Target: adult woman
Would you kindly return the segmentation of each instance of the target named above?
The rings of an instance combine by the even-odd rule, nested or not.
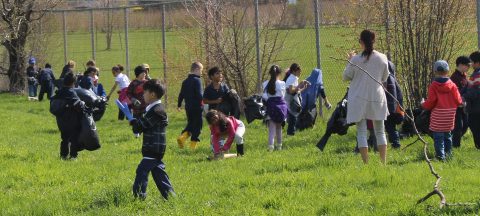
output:
[[[356,123],[357,127],[357,140],[362,159],[366,165],[368,162],[367,123],[367,119],[373,121],[374,128],[381,160],[383,164],[386,164],[387,143],[386,139],[384,122],[388,115],[387,101],[384,89],[377,81],[383,83],[387,80],[389,74],[388,69],[388,61],[386,55],[374,50],[375,37],[375,33],[369,30],[364,30],[360,35],[359,43],[364,51],[356,56],[353,52],[349,54],[349,58],[353,64],[348,64],[343,74],[343,79],[350,82],[350,86],[348,95],[347,123]],[[374,79],[373,79],[366,73],[354,65],[356,65],[367,71]]]

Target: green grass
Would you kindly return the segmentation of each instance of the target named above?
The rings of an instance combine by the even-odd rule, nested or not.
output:
[[[27,102],[26,98],[2,94],[0,98],[0,111],[2,138],[0,142],[0,210],[1,215],[154,215],[366,215],[404,215],[479,214],[479,207],[438,209],[438,199],[434,196],[424,204],[415,205],[416,201],[432,189],[434,180],[422,159],[420,143],[404,151],[391,150],[388,155],[388,166],[381,166],[377,155],[372,153],[370,165],[363,165],[359,156],[351,153],[355,143],[354,128],[345,136],[332,136],[325,152],[321,153],[314,146],[326,127],[323,120],[318,120],[314,129],[300,132],[294,137],[286,137],[283,151],[270,153],[266,151],[267,135],[266,128],[257,122],[247,126],[246,141],[246,157],[210,162],[205,159],[210,151],[208,145],[208,129],[204,127],[200,148],[195,151],[177,149],[175,139],[185,124],[185,115],[169,109],[170,124],[167,129],[168,148],[164,161],[178,197],[164,203],[151,178],[146,201],[136,201],[130,193],[137,165],[141,158],[141,139],[135,139],[126,123],[115,120],[116,110],[111,107],[98,125],[102,148],[93,152],[80,152],[78,161],[61,161],[58,156],[60,136],[53,116],[48,113],[48,102]],[[461,148],[454,150],[454,159],[448,163],[434,162],[434,166],[443,178],[441,186],[449,202],[476,202],[480,200],[478,173],[480,166],[479,151],[474,149],[471,135],[466,135]],[[403,140],[404,145],[411,140]]]

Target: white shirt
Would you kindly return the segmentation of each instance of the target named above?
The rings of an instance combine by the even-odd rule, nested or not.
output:
[[[287,78],[287,79],[285,83],[287,89],[291,87],[291,86],[296,87],[299,85],[299,81],[298,83],[299,78],[296,76],[292,74]]]
[[[276,91],[274,95],[272,95],[268,93],[266,88],[269,82],[270,81],[265,81],[263,84],[263,93],[262,97],[266,100],[271,97],[280,97],[284,98],[285,97],[286,89],[286,85],[284,81],[278,80],[277,80],[275,84],[275,91]]]
[[[123,89],[128,87],[130,83],[129,77],[122,73],[119,73],[115,78],[115,82],[118,84],[120,89]]]

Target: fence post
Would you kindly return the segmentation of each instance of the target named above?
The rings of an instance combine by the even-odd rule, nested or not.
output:
[[[94,16],[93,9],[92,9],[88,12],[90,12],[90,27],[91,41],[92,57],[93,60],[97,59],[96,58],[95,42],[94,27]]]
[[[257,74],[257,91],[258,93],[262,92],[262,81],[260,57],[260,53],[259,36],[260,38],[259,31],[259,15],[258,0],[254,0],[255,10],[255,24],[256,44],[256,54]]]
[[[68,61],[67,58],[67,30],[66,15],[66,11],[63,11],[63,32],[64,48],[64,64],[66,65]]]
[[[125,46],[126,64],[126,72],[128,77],[130,74],[129,56],[129,47],[128,30],[128,25],[129,27],[128,18],[128,8],[124,8],[124,22],[125,40]]]
[[[165,4],[162,4],[162,43],[163,61],[163,73],[164,77],[165,93],[165,107],[168,107],[168,94],[167,75],[167,66],[166,47],[166,39],[165,20],[165,12],[166,14],[165,8]]]
[[[385,16],[385,27],[386,39],[387,57],[390,61],[391,60],[391,56],[390,39],[390,33],[389,18],[390,20],[389,13],[389,7],[388,0],[384,0]]]
[[[314,6],[315,22],[316,42],[316,50],[317,64],[317,68],[321,70],[322,69],[321,60],[321,56],[320,37],[320,21],[319,8],[319,4],[318,0],[313,0]],[[318,97],[319,99],[319,114],[322,118],[323,116],[323,108],[322,103],[323,105],[323,99],[322,97]]]
[[[478,48],[480,51],[480,0],[478,0],[476,1],[477,5],[476,9],[477,17],[477,36],[478,44]]]

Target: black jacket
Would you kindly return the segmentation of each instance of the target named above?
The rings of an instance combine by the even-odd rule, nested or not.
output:
[[[138,119],[134,119],[131,123],[132,127],[134,133],[143,133],[143,137],[142,154],[145,157],[149,157],[154,158],[160,160],[163,158],[166,148],[166,127],[168,124],[168,118],[163,104],[157,104],[145,113],[144,116]]]
[[[64,104],[62,106],[63,111],[59,114],[56,115],[57,125],[61,131],[79,131],[80,127],[80,119],[82,115],[86,108],[84,104],[77,95],[73,88],[64,87],[57,91],[55,96],[51,99],[51,107],[55,100],[59,99],[64,101]]]
[[[198,110],[202,109],[203,93],[201,80],[199,75],[191,74],[182,83],[181,91],[178,98],[178,107],[181,107],[182,105],[183,100],[185,100],[185,109],[190,110]]]

